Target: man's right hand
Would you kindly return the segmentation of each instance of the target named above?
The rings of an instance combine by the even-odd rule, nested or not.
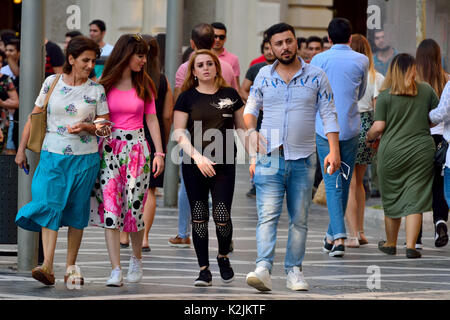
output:
[[[331,152],[325,157],[324,162],[324,174],[325,174],[329,173],[327,171],[329,165],[331,170],[329,174],[331,175],[335,173],[340,167],[340,162],[341,164],[340,158],[340,154],[337,152]]]

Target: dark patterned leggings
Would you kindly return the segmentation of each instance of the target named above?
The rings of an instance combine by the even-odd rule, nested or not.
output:
[[[216,233],[218,242],[219,254],[226,255],[229,253],[232,237],[233,228],[231,218],[231,208],[235,183],[235,164],[218,164],[214,166],[216,172],[215,176],[210,178],[204,177],[198,168],[195,164],[183,164],[182,172],[191,209],[192,229],[193,242],[198,261],[200,267],[209,266],[208,243],[208,235],[209,207],[208,202],[209,192],[211,192],[212,202],[212,214],[216,227]]]

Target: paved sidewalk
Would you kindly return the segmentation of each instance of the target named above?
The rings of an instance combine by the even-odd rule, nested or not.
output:
[[[222,299],[251,300],[294,299],[317,299],[321,300],[340,299],[450,299],[450,247],[434,248],[433,231],[425,231],[423,237],[424,247],[422,259],[406,259],[404,247],[398,246],[397,256],[387,256],[378,251],[376,243],[385,236],[382,220],[377,218],[382,210],[370,208],[366,214],[366,234],[371,243],[358,249],[347,248],[344,258],[333,258],[322,252],[323,237],[328,223],[327,208],[313,204],[310,212],[307,250],[303,266],[305,276],[310,286],[310,292],[293,292],[287,289],[283,265],[288,229],[288,217],[285,207],[278,226],[278,240],[274,268],[272,277],[273,289],[270,293],[260,293],[245,284],[245,277],[248,272],[253,271],[256,254],[255,229],[257,218],[254,199],[245,197],[249,187],[247,166],[239,166],[232,214],[235,250],[230,259],[236,275],[235,280],[229,284],[223,284],[220,280],[216,259],[217,247],[214,224],[211,219],[209,226],[211,270],[213,275],[213,286],[206,288],[193,287],[193,283],[198,274],[198,266],[194,250],[173,248],[168,245],[168,239],[177,233],[177,208],[162,208],[162,198],[158,198],[158,206],[155,221],[150,233],[151,252],[144,254],[144,280],[139,284],[126,284],[120,288],[109,288],[104,285],[111,270],[102,229],[90,227],[86,229],[79,254],[78,263],[86,280],[83,288],[70,290],[63,284],[66,252],[66,228],[62,229],[59,236],[55,259],[55,274],[58,281],[54,287],[47,288],[31,278],[30,274],[20,274],[14,270],[17,258],[0,256],[0,299],[57,299],[102,300],[117,299],[136,300],[140,299],[187,300]],[[122,249],[121,255],[122,265],[126,275],[131,249]],[[379,199],[370,199],[368,206],[380,206]],[[0,245],[0,250],[15,250],[14,246]],[[399,244],[403,243],[405,238],[404,229],[401,229]]]

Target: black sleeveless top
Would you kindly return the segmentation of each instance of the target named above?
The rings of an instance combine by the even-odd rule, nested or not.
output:
[[[160,76],[160,82],[157,94],[158,97],[155,102],[156,112],[159,124],[162,143],[163,148],[163,152],[166,153],[166,149],[167,143],[165,140],[163,117],[163,110],[165,101],[165,97],[168,89],[167,82],[165,75],[161,73]],[[145,114],[144,116],[144,125],[145,135],[148,142],[150,146],[152,155],[155,151],[155,147],[145,120]]]

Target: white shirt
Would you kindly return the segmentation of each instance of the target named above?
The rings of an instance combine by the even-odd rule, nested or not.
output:
[[[43,143],[42,150],[48,151],[54,153],[68,155],[80,155],[98,152],[98,146],[96,137],[87,132],[83,131],[78,134],[71,134],[67,132],[67,125],[72,126],[80,122],[92,123],[97,115],[103,115],[109,113],[106,96],[103,86],[89,79],[83,85],[75,86],[70,86],[65,83],[61,76],[52,93],[47,106],[47,132]],[[35,105],[41,108],[44,104],[45,98],[56,76],[51,74],[44,82],[39,95],[36,100]]]
[[[101,49],[101,57],[105,57],[110,56],[111,53],[113,49],[113,46],[107,43],[106,43],[104,47],[102,48]]]
[[[364,96],[357,102],[359,112],[361,113],[370,111],[374,111],[375,104],[374,106],[373,99],[374,99],[378,96],[379,92],[380,89],[384,80],[384,76],[380,73],[379,72],[375,72],[375,81],[373,82],[370,81],[370,73],[368,76],[366,90]]]
[[[440,100],[438,107],[432,110],[429,114],[430,120],[434,123],[439,123],[443,122],[444,126],[443,136],[445,140],[450,141],[450,80],[446,85],[442,94]],[[446,156],[446,162],[445,166],[450,169],[450,148],[448,148]]]
[[[1,74],[4,74],[8,76],[12,79],[16,79],[16,77],[12,71],[9,65],[2,67],[0,71]]]

